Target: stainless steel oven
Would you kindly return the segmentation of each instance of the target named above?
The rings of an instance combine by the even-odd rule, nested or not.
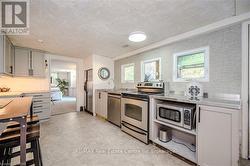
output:
[[[172,103],[170,104],[157,104],[157,111],[156,116],[157,120],[175,125],[190,130],[195,128],[196,119],[196,115],[195,110],[196,110],[194,105],[190,105],[181,103]]]
[[[148,100],[144,100],[137,98],[138,99],[133,98],[129,98],[127,95],[126,98],[123,94],[123,98],[121,100],[121,117],[122,121],[121,125],[121,129],[131,135],[137,138],[146,143],[148,143]]]
[[[121,127],[122,131],[123,131],[129,134],[147,144],[148,144],[149,136],[149,96],[155,94],[163,93],[164,91],[164,86],[163,82],[145,82],[141,83],[138,83],[137,86],[138,91],[136,92],[122,93],[121,104]]]

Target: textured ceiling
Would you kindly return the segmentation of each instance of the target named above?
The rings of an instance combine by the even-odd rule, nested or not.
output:
[[[234,0],[31,0],[30,27],[30,35],[24,36],[11,36],[11,40],[17,45],[40,49],[62,55],[78,57],[82,57],[94,54],[110,57],[114,57],[178,34],[224,19],[230,17],[234,14]],[[128,41],[128,37],[129,33],[137,30],[146,32],[148,39],[141,43],[133,43]],[[37,39],[42,39],[44,43],[39,43]],[[249,2],[249,0],[239,0],[242,1]]]
[[[51,63],[51,71],[54,72],[65,71],[69,71],[76,70],[76,64],[72,62],[68,62],[59,60],[52,60]]]

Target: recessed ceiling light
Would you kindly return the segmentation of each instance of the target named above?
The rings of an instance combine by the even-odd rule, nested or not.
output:
[[[130,33],[129,38],[128,39],[133,42],[140,42],[144,41],[147,37],[145,33],[140,31],[138,31]]]
[[[43,40],[42,39],[38,39],[38,42],[43,43]]]

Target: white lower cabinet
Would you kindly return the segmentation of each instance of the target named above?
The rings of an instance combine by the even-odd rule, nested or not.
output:
[[[106,119],[107,119],[107,107],[108,93],[103,91],[96,91],[95,96],[95,110],[96,114]]]
[[[33,98],[33,107],[32,105],[33,113],[34,115],[38,115],[38,118],[41,120],[45,120],[50,118],[51,112],[51,104],[50,106],[51,100],[50,94],[49,92],[46,92],[42,93],[25,93],[24,96],[34,97]]]
[[[239,110],[235,109],[231,109],[216,107],[200,105],[198,107],[198,120],[197,118],[198,126],[197,136],[198,156],[198,165],[203,166],[238,166],[239,154]]]

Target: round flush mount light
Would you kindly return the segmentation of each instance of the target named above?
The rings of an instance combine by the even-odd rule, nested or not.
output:
[[[134,32],[130,33],[130,34],[128,39],[133,42],[141,42],[145,40],[146,40],[147,37],[145,33],[140,31],[138,31]]]
[[[38,42],[43,43],[43,40],[42,39],[38,39]]]

